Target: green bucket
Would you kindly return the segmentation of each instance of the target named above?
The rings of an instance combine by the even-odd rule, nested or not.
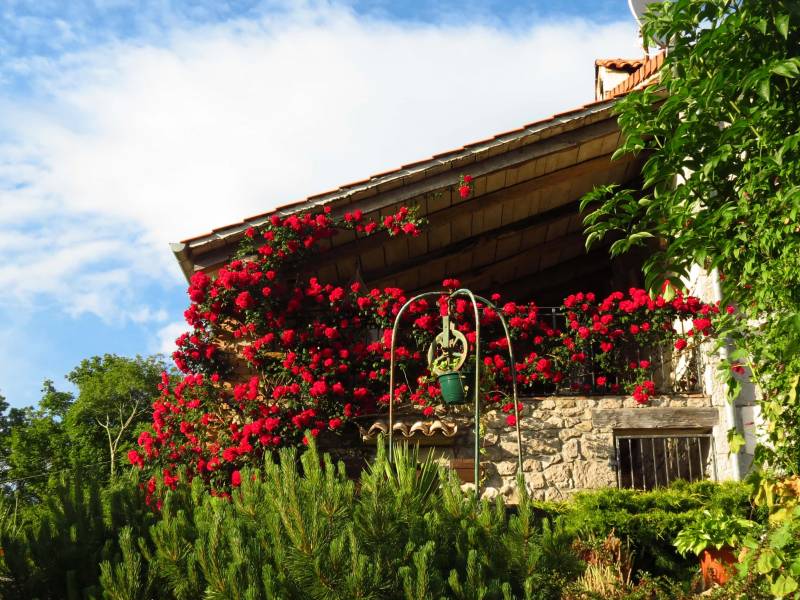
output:
[[[458,371],[450,371],[442,374],[438,376],[438,381],[440,386],[443,399],[446,405],[453,405],[465,403],[466,399],[465,391],[461,375]]]

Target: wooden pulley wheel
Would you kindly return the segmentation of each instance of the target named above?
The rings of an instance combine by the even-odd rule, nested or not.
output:
[[[445,332],[439,333],[429,347],[427,355],[428,363],[432,375],[437,376],[445,372],[456,371],[462,367],[467,358],[468,352],[468,343],[464,334],[451,325],[449,335],[446,336]],[[441,348],[442,354],[448,355],[456,358],[454,365],[446,370],[442,370],[433,366],[434,360],[437,355],[437,348]],[[449,343],[444,339],[449,336]]]

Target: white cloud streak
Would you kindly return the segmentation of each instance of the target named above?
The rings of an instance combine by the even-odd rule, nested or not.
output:
[[[639,55],[634,23],[545,22],[515,32],[479,26],[400,24],[357,18],[346,9],[326,4],[284,11],[257,21],[237,21],[215,26],[182,26],[151,45],[118,43],[67,56],[39,68],[37,97],[14,98],[0,105],[0,251],[0,302],[55,303],[69,315],[92,313],[106,320],[163,321],[155,299],[136,297],[147,286],[180,284],[180,275],[166,244],[335,186],[455,147],[592,100],[595,57]]]

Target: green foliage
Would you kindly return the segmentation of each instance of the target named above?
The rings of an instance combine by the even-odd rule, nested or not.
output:
[[[793,510],[782,518],[752,529],[743,542],[740,557],[734,578],[714,595],[714,598],[734,600],[750,600],[796,598],[800,595],[800,507]]]
[[[685,276],[693,263],[718,269],[724,279],[724,299],[738,310],[717,326],[718,333],[736,346],[735,361],[747,368],[763,394],[762,409],[770,424],[769,443],[760,448],[758,459],[795,473],[800,463],[800,438],[794,434],[800,424],[800,407],[796,392],[800,370],[800,241],[800,110],[800,11],[796,0],[676,0],[652,6],[643,29],[645,40],[664,39],[671,43],[661,73],[661,85],[632,93],[618,103],[619,121],[626,139],[618,154],[643,153],[643,192],[616,188],[600,188],[583,198],[582,208],[593,207],[585,222],[589,244],[608,236],[615,238],[611,253],[620,254],[635,245],[649,245],[652,237],[666,242],[645,265],[646,280],[654,288],[666,277]],[[741,384],[728,365],[723,365],[731,393],[737,393]]]
[[[67,377],[78,389],[77,399],[71,392],[59,391],[50,379],[44,382],[38,408],[10,408],[0,395],[0,490],[18,494],[27,502],[41,501],[50,494],[51,480],[68,469],[81,469],[90,471],[103,482],[114,476],[126,450],[133,446],[143,425],[149,421],[148,411],[166,365],[160,357],[130,358],[111,355],[83,360]]]
[[[28,508],[23,526],[14,534],[1,527],[0,598],[193,599],[197,598],[252,599],[268,598],[373,599],[557,599],[568,581],[580,575],[582,564],[571,548],[573,536],[559,521],[544,520],[526,495],[513,515],[500,503],[477,502],[473,495],[462,492],[457,481],[412,450],[399,448],[392,466],[382,450],[358,488],[345,477],[344,469],[312,448],[299,457],[294,450],[282,450],[276,462],[267,461],[261,471],[242,471],[242,482],[229,499],[207,495],[199,481],[165,493],[160,515],[135,510],[131,503],[142,502],[141,491],[130,482],[118,481],[113,489],[101,493],[95,485],[77,483],[62,487],[46,503]]]
[[[14,421],[9,427],[7,436],[1,440],[7,468],[3,474],[5,480],[14,480],[13,490],[25,499],[42,498],[47,494],[48,481],[47,477],[39,477],[42,473],[62,471],[70,466],[70,441],[64,426],[63,419],[73,400],[72,394],[58,391],[51,380],[46,380],[43,385],[42,394],[38,409],[12,409],[8,417]]]
[[[0,547],[3,551],[0,563],[0,598],[99,598],[100,562],[115,557],[118,533],[126,522],[129,533],[143,534],[153,515],[143,509],[143,497],[133,482],[122,482],[102,490],[94,478],[85,478],[81,472],[75,472],[51,488],[43,502],[19,508],[14,516],[17,521],[16,527],[0,526]],[[130,549],[123,547],[123,554]]]
[[[712,548],[719,550],[724,547],[737,548],[751,529],[757,524],[753,521],[717,510],[713,511],[703,510],[686,526],[675,537],[675,544],[677,551],[684,555],[691,553],[699,556],[704,550]]]
[[[133,446],[139,429],[150,419],[149,409],[153,399],[157,396],[157,386],[161,379],[161,373],[167,370],[167,366],[159,356],[130,358],[107,354],[102,357],[96,356],[85,360],[68,374],[67,378],[79,388],[78,396],[65,415],[65,426],[74,448],[74,463],[79,464],[94,464],[107,460],[109,474],[113,477],[122,453]]]
[[[679,480],[669,487],[647,492],[623,489],[609,489],[580,493],[567,505],[543,507],[561,515],[565,526],[583,539],[604,538],[612,533],[631,544],[634,571],[647,572],[656,576],[668,576],[689,580],[696,569],[696,562],[683,557],[676,551],[673,542],[678,533],[689,524],[705,509],[722,511],[727,514],[764,520],[766,516],[763,511],[754,511],[750,504],[751,487],[747,484],[730,482],[719,484],[708,482],[687,483]]]
[[[313,446],[299,457],[295,450],[284,450],[258,470],[243,470],[240,484],[229,498],[209,496],[199,479],[162,494],[163,503],[155,514],[144,506],[143,493],[132,479],[120,477],[104,489],[76,473],[53,489],[43,502],[28,504],[17,511],[9,500],[0,501],[0,598],[174,599],[349,598],[410,600],[455,598],[497,600],[515,599],[594,598],[596,589],[615,589],[613,598],[679,598],[698,566],[679,556],[672,545],[673,536],[707,506],[734,515],[749,515],[749,487],[743,484],[685,483],[658,491],[604,490],[583,493],[563,505],[536,503],[523,493],[516,508],[474,499],[474,494],[463,492],[453,474],[420,457],[418,451],[399,446],[392,466],[383,448],[358,485],[346,478],[343,466],[317,453]],[[618,560],[622,573],[609,562],[599,564],[580,549],[609,537],[617,540],[630,557]],[[594,566],[584,574],[584,559]]]

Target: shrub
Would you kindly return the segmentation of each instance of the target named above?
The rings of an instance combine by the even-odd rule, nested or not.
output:
[[[750,503],[751,485],[733,482],[716,483],[707,481],[692,483],[677,481],[669,487],[647,492],[625,489],[609,489],[579,493],[567,504],[549,506],[549,513],[562,515],[565,528],[584,538],[603,538],[613,532],[624,541],[629,540],[635,571],[647,572],[655,576],[667,576],[689,580],[697,569],[696,559],[682,557],[674,547],[673,542],[679,531],[692,522],[703,509],[719,510],[728,514],[764,520],[765,516],[761,511],[754,511]]]

